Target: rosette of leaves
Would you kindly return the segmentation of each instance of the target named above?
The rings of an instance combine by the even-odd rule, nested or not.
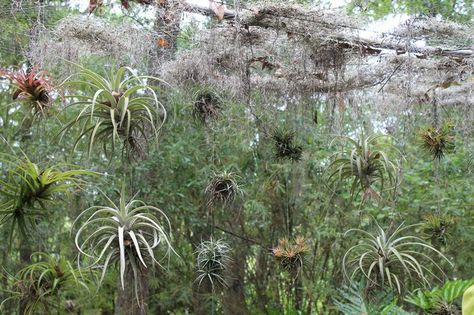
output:
[[[474,285],[474,280],[452,280],[444,283],[443,287],[436,287],[429,291],[418,289],[408,295],[405,299],[405,301],[418,307],[428,314],[443,315],[461,314],[460,300],[466,290],[472,285]]]
[[[17,228],[23,237],[27,236],[31,230],[36,228],[36,224],[40,219],[48,214],[48,203],[54,202],[62,193],[67,193],[73,188],[81,187],[84,182],[81,178],[81,175],[94,175],[95,173],[90,171],[77,169],[64,170],[67,165],[54,165],[47,167],[42,167],[30,161],[25,155],[23,159],[17,157],[5,155],[0,155],[0,162],[4,165],[7,170],[4,176],[0,176],[0,224],[8,224],[10,229],[10,243]]]
[[[13,101],[20,101],[23,106],[24,112],[24,117],[21,125],[22,129],[27,130],[31,125],[34,119],[41,115],[45,114],[47,110],[51,107],[52,101],[51,93],[53,89],[50,83],[50,79],[47,73],[43,71],[39,71],[35,66],[26,70],[22,69],[15,71],[0,71],[0,76],[6,77],[12,81],[15,87],[15,90],[12,96]]]
[[[365,280],[369,288],[390,288],[400,295],[410,282],[416,282],[424,286],[430,286],[430,277],[441,280],[437,275],[444,275],[443,269],[439,265],[443,260],[452,265],[450,261],[439,251],[419,237],[411,235],[403,235],[404,232],[418,225],[410,225],[405,227],[403,223],[394,229],[386,231],[377,224],[375,233],[371,233],[361,229],[350,229],[344,235],[356,234],[356,245],[349,248],[343,257],[343,272],[350,281],[359,280]],[[429,254],[437,256],[433,259]]]
[[[297,141],[295,132],[291,130],[278,129],[273,133],[272,137],[275,147],[275,156],[280,159],[288,159],[293,161],[297,161],[301,160],[302,155],[303,151],[303,147]]]
[[[116,71],[112,68],[109,79],[83,67],[79,66],[81,70],[77,75],[81,78],[77,81],[67,80],[66,84],[84,92],[77,95],[67,95],[73,102],[67,107],[77,107],[81,110],[60,130],[63,135],[76,125],[81,129],[73,147],[74,151],[82,140],[86,142],[89,156],[96,144],[100,144],[106,156],[111,158],[118,142],[122,145],[122,155],[133,156],[130,154],[142,155],[144,151],[144,144],[148,143],[150,139],[158,140],[158,132],[166,118],[166,110],[159,100],[154,87],[147,84],[147,80],[160,80],[156,77],[136,75],[130,67],[121,67]]]
[[[454,125],[450,123],[446,123],[441,126],[437,128],[432,127],[424,128],[420,132],[421,147],[436,160],[440,160],[448,153],[452,153],[455,148]]]
[[[119,202],[115,203],[104,194],[109,204],[105,206],[93,206],[83,211],[76,219],[73,224],[75,227],[82,218],[87,218],[78,229],[75,236],[75,245],[79,251],[78,265],[87,257],[92,260],[91,266],[101,265],[102,271],[99,286],[102,282],[108,269],[115,263],[119,264],[121,290],[125,290],[125,282],[132,282],[134,291],[139,304],[138,288],[141,274],[148,266],[156,264],[161,265],[156,252],[159,248],[163,258],[169,257],[171,253],[175,253],[170,241],[171,225],[169,219],[163,211],[156,207],[148,205],[134,197],[127,201],[124,186],[120,194]]]
[[[74,268],[68,260],[61,256],[39,252],[31,255],[31,260],[35,262],[20,270],[12,280],[12,289],[7,291],[10,296],[2,302],[2,306],[8,301],[13,300],[17,301],[24,306],[24,314],[36,314],[40,311],[48,314],[58,309],[61,302],[61,294],[68,290],[77,290],[78,285],[89,291],[87,283],[81,278],[78,270]]]
[[[368,136],[362,135],[357,140],[346,137],[340,137],[345,145],[342,152],[335,155],[332,160],[328,168],[329,172],[329,183],[333,186],[340,181],[349,181],[351,185],[350,193],[353,198],[357,193],[362,192],[362,200],[364,201],[371,198],[380,199],[380,193],[386,189],[386,183],[390,184],[390,188],[395,187],[398,168],[398,164],[389,153],[392,153],[401,156],[401,154],[391,143],[381,140],[389,136],[381,135],[372,135]],[[375,183],[379,185],[379,192],[374,189]]]
[[[226,206],[230,204],[235,200],[236,196],[241,195],[242,191],[237,183],[237,175],[231,172],[225,171],[219,174],[215,174],[214,176],[208,184],[205,189],[205,193],[207,198],[207,202],[209,206],[213,206],[219,204]]]
[[[282,267],[287,270],[298,275],[303,266],[304,260],[304,256],[308,249],[306,245],[306,240],[301,236],[297,236],[292,244],[286,239],[279,239],[278,246],[272,249],[272,253],[274,257],[278,260]]]
[[[447,240],[450,235],[450,230],[453,228],[455,221],[453,217],[448,215],[440,214],[431,214],[426,216],[423,225],[423,231],[428,239],[430,239],[431,243],[436,246],[437,245],[446,245]]]
[[[225,286],[226,284],[224,277],[224,273],[227,268],[230,261],[229,253],[231,250],[230,246],[222,240],[214,240],[212,237],[210,240],[201,242],[197,248],[196,252],[197,256],[197,276],[196,280],[200,286],[204,281],[208,281],[213,289],[217,286]]]
[[[222,109],[223,100],[217,92],[211,88],[207,87],[202,87],[204,88],[197,89],[193,96],[193,117],[200,122],[205,124],[209,122],[218,118],[220,113]]]

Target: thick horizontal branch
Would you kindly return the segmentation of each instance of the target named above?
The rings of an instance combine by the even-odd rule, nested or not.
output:
[[[340,48],[350,50],[358,50],[364,54],[379,55],[380,53],[397,55],[409,53],[414,55],[419,58],[426,58],[430,56],[443,56],[450,57],[469,58],[474,56],[474,51],[471,49],[445,49],[440,47],[407,45],[410,41],[406,38],[400,37],[395,41],[384,38],[383,41],[370,38],[365,38],[359,34],[355,35],[346,30],[351,29],[357,31],[361,29],[351,25],[346,25],[335,22],[327,21],[328,17],[321,13],[302,12],[296,9],[274,8],[264,8],[248,18],[242,23],[247,27],[256,27],[276,29],[280,31],[286,31],[289,36],[300,36],[312,41],[322,42],[336,45]]]

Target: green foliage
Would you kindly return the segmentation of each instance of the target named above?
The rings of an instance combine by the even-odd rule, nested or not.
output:
[[[133,198],[127,202],[125,192],[125,186],[123,186],[118,205],[104,195],[110,206],[93,206],[83,211],[74,222],[74,226],[83,217],[88,217],[77,231],[75,237],[75,244],[80,253],[78,257],[79,264],[83,256],[93,259],[91,266],[95,266],[102,262],[102,275],[98,284],[102,283],[109,266],[118,261],[120,268],[120,284],[124,291],[126,272],[132,273],[134,288],[138,299],[139,275],[142,269],[155,264],[162,265],[156,258],[155,250],[161,245],[165,250],[164,257],[169,257],[170,253],[175,253],[169,238],[171,227],[170,221],[164,212],[156,207],[147,205],[142,201]]]
[[[362,314],[371,315],[408,315],[413,314],[403,310],[400,306],[397,305],[397,299],[390,293],[382,292],[376,297],[369,301],[364,292],[364,285],[361,283],[352,283],[350,286],[346,286],[342,289],[339,290],[340,295],[339,299],[335,299],[334,303],[339,311],[346,315],[358,315]]]
[[[430,276],[436,279],[441,279],[433,272],[433,268],[440,274],[444,274],[442,269],[436,261],[423,251],[427,250],[431,254],[435,254],[440,258],[450,262],[443,254],[420,238],[412,235],[403,235],[403,232],[414,227],[414,225],[403,226],[403,223],[394,229],[385,230],[377,224],[375,233],[370,233],[360,229],[351,229],[346,232],[345,237],[351,233],[356,233],[361,237],[357,239],[357,244],[349,248],[346,252],[343,258],[343,270],[346,277],[352,281],[365,279],[369,287],[383,288],[388,287],[400,294],[406,288],[410,281],[417,281],[424,286],[430,286],[431,281]],[[347,273],[349,268],[352,274]]]
[[[73,100],[69,107],[79,107],[80,111],[61,129],[63,134],[76,125],[80,125],[80,132],[74,144],[74,151],[80,142],[87,138],[88,155],[90,155],[96,142],[102,144],[103,151],[110,159],[113,155],[117,142],[122,142],[122,156],[133,154],[141,155],[144,151],[143,142],[147,143],[150,138],[158,139],[158,132],[166,118],[166,110],[160,102],[156,93],[151,85],[147,84],[147,80],[160,80],[154,77],[136,75],[130,67],[121,67],[115,72],[112,67],[109,79],[78,65],[82,71],[78,74],[81,79],[76,81],[67,81],[66,85],[73,86],[84,92],[78,95],[67,95]]]
[[[48,203],[52,202],[61,194],[69,191],[73,188],[80,187],[83,182],[79,176],[84,175],[92,175],[96,173],[80,169],[64,170],[65,166],[60,164],[42,168],[42,167],[30,161],[26,155],[22,158],[2,154],[0,157],[0,163],[6,166],[7,172],[4,177],[0,177],[0,195],[1,207],[0,214],[2,218],[0,222],[2,225],[8,223],[10,231],[10,241],[12,241],[15,230],[17,227],[23,237],[27,236],[30,229],[35,228],[37,224],[39,217],[45,217],[49,214],[48,207]]]
[[[231,250],[230,246],[222,240],[215,240],[212,238],[208,241],[202,241],[197,248],[196,252],[197,256],[197,276],[196,280],[200,286],[203,281],[208,281],[214,290],[216,286],[226,286],[227,284],[224,278],[224,272],[227,268],[231,260],[229,254]]]
[[[272,138],[274,142],[275,146],[275,157],[282,159],[288,159],[293,161],[297,161],[301,160],[303,149],[302,145],[299,144],[295,138],[296,136],[295,132],[291,130],[287,130],[280,128],[273,133]]]
[[[66,290],[75,290],[79,286],[86,290],[89,290],[87,283],[82,280],[78,270],[72,267],[71,263],[61,255],[49,254],[39,252],[32,254],[31,259],[37,261],[20,270],[17,274],[11,281],[12,290],[7,292],[11,295],[1,303],[1,307],[10,300],[16,300],[24,306],[25,314],[37,314],[40,310],[46,313],[50,313],[54,309],[58,309],[60,301],[60,297]]]
[[[388,156],[390,151],[401,155],[397,149],[390,143],[380,141],[387,136],[381,135],[372,135],[366,136],[362,134],[357,140],[346,137],[341,138],[344,143],[349,145],[344,148],[343,152],[335,155],[329,167],[329,182],[333,185],[340,181],[348,180],[351,181],[351,197],[362,190],[362,201],[372,198],[379,198],[382,191],[386,190],[385,183],[388,181],[391,186],[387,189],[393,189],[396,182],[398,168],[398,163]],[[373,188],[376,182],[380,185],[379,193]]]
[[[450,314],[459,312],[459,306],[454,303],[461,298],[461,297],[468,288],[474,284],[474,280],[452,280],[444,283],[444,284],[441,288],[436,287],[430,291],[425,291],[418,289],[411,293],[405,300],[409,303],[415,305],[425,311],[434,314]]]
[[[438,16],[463,22],[472,21],[474,13],[473,0],[466,0],[461,2],[453,0],[431,0],[427,1],[423,0],[398,0],[394,1],[390,0],[351,0],[348,5],[348,10],[351,12],[359,12],[378,19],[383,17],[391,13],[421,14],[429,16]]]
[[[472,314],[474,311],[474,285],[471,285],[470,287],[466,289],[463,295],[462,304],[462,313],[465,314]]]

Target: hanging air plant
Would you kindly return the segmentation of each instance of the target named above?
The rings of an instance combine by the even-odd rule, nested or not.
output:
[[[272,253],[275,258],[279,261],[283,268],[297,275],[298,275],[303,266],[304,256],[307,251],[306,240],[301,236],[297,236],[292,244],[286,239],[279,239],[278,246],[272,249]]]
[[[293,161],[297,161],[301,160],[302,155],[303,151],[303,147],[297,142],[295,132],[290,130],[278,129],[271,135],[275,145],[275,156],[280,159],[288,159]]]
[[[222,109],[223,100],[216,92],[209,88],[204,88],[197,90],[193,97],[194,102],[193,107],[193,115],[195,119],[205,124],[213,120],[217,119]]]
[[[97,175],[97,173],[91,171],[76,169],[65,170],[63,165],[55,165],[43,168],[36,164],[31,162],[26,156],[22,159],[15,156],[4,155],[0,154],[0,164],[2,164],[6,171],[5,177],[0,179],[0,202],[1,206],[0,215],[0,225],[8,225],[10,232],[10,243],[17,236],[13,234],[17,231],[24,237],[29,236],[31,232],[35,229],[40,219],[48,214],[48,204],[55,201],[62,193],[67,193],[73,188],[80,188],[86,182],[81,177],[85,175]]]
[[[80,271],[73,267],[71,263],[62,256],[38,252],[31,255],[31,259],[37,261],[19,271],[16,276],[11,278],[12,284],[12,290],[8,291],[11,295],[1,303],[2,304],[9,300],[15,300],[25,306],[24,314],[28,315],[33,314],[50,314],[52,309],[59,309],[61,298],[67,290],[77,290],[79,286],[83,289],[89,290],[88,285],[85,281],[80,280]]]
[[[39,71],[34,67],[26,70],[22,69],[12,72],[0,72],[0,76],[4,76],[13,81],[16,86],[16,89],[12,96],[13,100],[21,100],[28,107],[28,111],[32,111],[33,115],[42,114],[50,107],[52,100],[50,94],[52,90],[47,73],[43,71]]]
[[[76,139],[73,151],[82,141],[87,145],[89,156],[96,145],[101,145],[106,156],[112,158],[117,144],[121,145],[122,155],[129,158],[142,156],[144,152],[144,146],[152,140],[158,141],[158,132],[163,125],[166,118],[166,110],[159,100],[156,92],[157,88],[148,84],[149,80],[160,80],[155,77],[136,75],[130,67],[121,67],[116,70],[112,69],[110,76],[103,76],[76,64],[81,70],[78,74],[80,81],[67,81],[66,84],[78,87],[82,95],[68,95],[73,101],[69,107],[77,107],[78,110],[72,119],[62,128],[61,133],[65,134],[75,127],[80,131]]]
[[[435,159],[440,160],[448,153],[452,153],[455,148],[454,136],[453,131],[454,125],[450,123],[444,123],[440,128],[429,127],[421,130],[420,133],[421,143],[421,147]]]
[[[145,269],[156,264],[160,266],[159,255],[167,259],[172,253],[176,254],[170,242],[171,224],[165,213],[157,207],[148,205],[134,197],[130,199],[126,198],[125,186],[122,186],[119,202],[115,203],[104,194],[109,204],[103,206],[93,206],[83,211],[76,219],[72,225],[77,224],[82,217],[86,218],[84,222],[78,229],[75,236],[75,245],[79,251],[78,263],[82,263],[87,257],[93,260],[92,267],[100,265],[102,269],[102,274],[98,284],[101,285],[107,271],[114,265],[119,265],[120,286],[123,291],[126,285],[131,285],[139,304],[139,296],[140,276]]]
[[[224,171],[223,173],[214,175],[213,179],[210,181],[205,189],[205,193],[207,197],[207,201],[209,206],[213,206],[218,204],[227,205],[231,204],[235,200],[236,196],[242,193],[240,188],[237,183],[237,176],[233,173]]]
[[[204,281],[208,281],[214,290],[216,285],[221,286],[225,286],[226,284],[224,277],[224,273],[230,261],[229,253],[231,249],[228,244],[221,240],[215,240],[212,238],[208,241],[202,241],[199,245],[196,251],[197,257],[197,276],[196,280],[200,286]]]
[[[382,135],[374,135],[366,136],[362,135],[357,139],[352,139],[348,137],[341,137],[346,145],[343,152],[334,155],[333,159],[329,167],[330,174],[328,179],[330,184],[334,186],[341,181],[351,181],[351,188],[350,192],[352,197],[361,191],[362,193],[362,201],[370,199],[380,199],[380,194],[386,187],[387,182],[391,185],[391,189],[395,188],[399,166],[397,161],[391,158],[390,153],[402,156],[396,147],[388,142],[383,142],[381,138],[389,138],[388,136]],[[374,188],[377,183],[380,189],[377,192]]]
[[[425,221],[423,226],[423,230],[427,238],[431,241],[432,245],[446,245],[447,240],[450,235],[450,231],[455,223],[454,217],[448,215],[440,214],[431,214],[425,217]]]

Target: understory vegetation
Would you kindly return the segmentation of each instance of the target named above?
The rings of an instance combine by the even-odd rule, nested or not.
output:
[[[268,3],[211,1],[203,6],[172,0],[90,1],[80,9],[74,1],[0,1],[0,78],[0,237],[0,314],[269,314],[371,314],[457,314],[474,315],[473,294],[463,296],[474,284],[474,62],[471,0],[449,7],[442,0],[430,1],[429,12],[417,1],[379,4],[375,1],[346,1],[345,7],[329,10],[329,2]],[[399,27],[364,39],[363,31],[388,13],[411,13]]]

